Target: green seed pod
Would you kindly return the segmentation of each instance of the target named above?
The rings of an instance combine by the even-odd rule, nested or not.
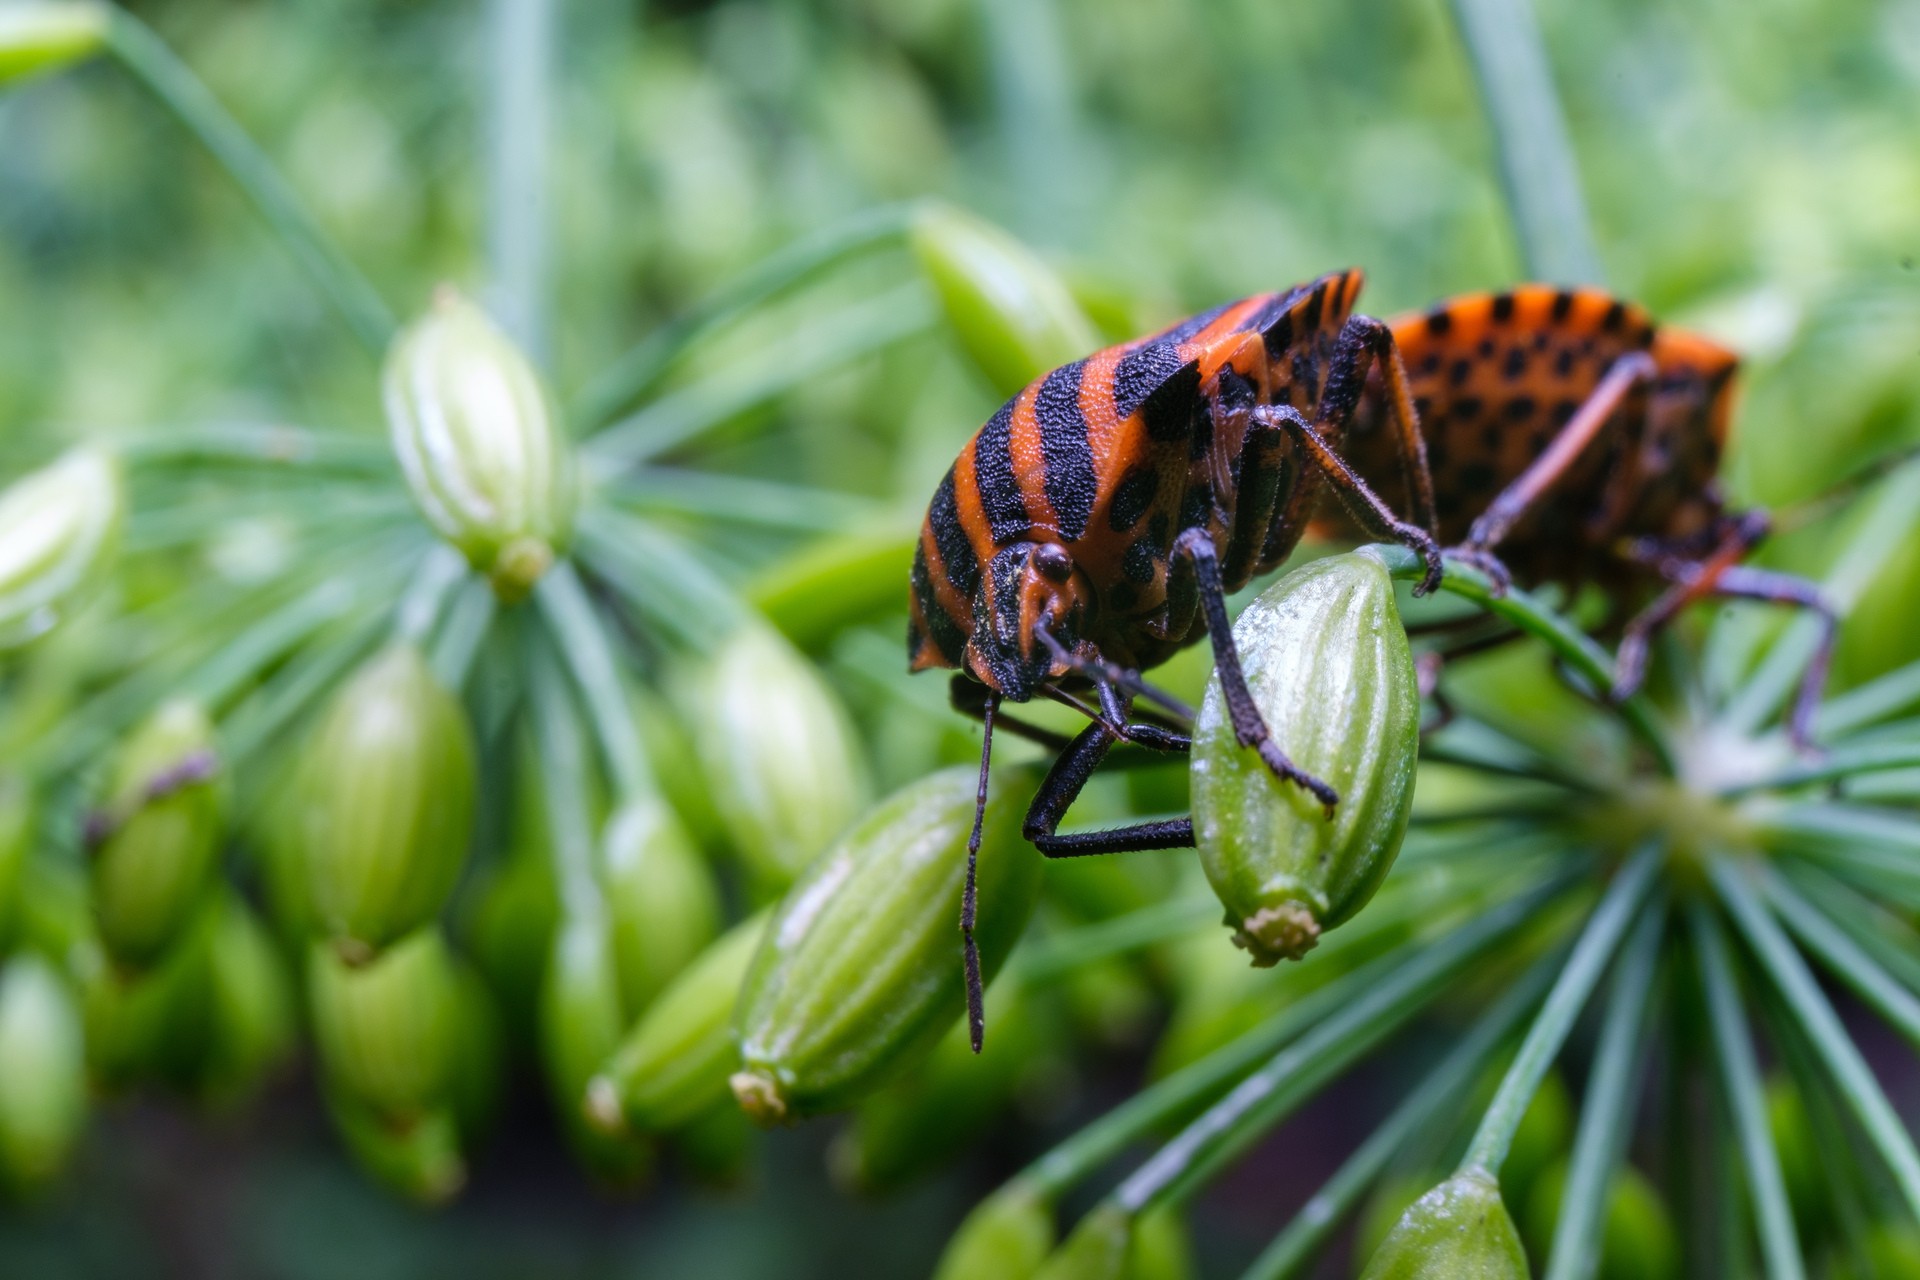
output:
[[[607,823],[601,846],[601,877],[608,908],[620,998],[626,1013],[620,1028],[649,1005],[670,980],[710,943],[721,929],[721,904],[710,872],[671,809],[662,799],[650,797],[630,801],[616,810]]]
[[[398,644],[372,659],[338,692],[306,750],[293,811],[312,907],[325,928],[354,960],[434,920],[448,898],[465,863],[474,810],[475,760],[471,736],[460,704],[436,681],[417,648]]]
[[[39,74],[53,71],[89,59],[105,44],[110,16],[107,6],[86,0],[29,0],[0,7],[0,87]]]
[[[15,776],[0,774],[0,946],[6,945],[14,935],[18,918],[22,874],[32,848],[36,817],[32,794],[23,780]]]
[[[216,902],[207,962],[210,1023],[198,1088],[203,1099],[217,1106],[233,1106],[252,1098],[268,1075],[290,1056],[296,1037],[294,998],[291,975],[266,926],[237,894],[229,892]]]
[[[457,957],[453,963],[458,995],[455,1045],[447,1091],[450,1107],[464,1145],[476,1143],[490,1130],[505,1083],[504,1033],[500,1009],[478,968]]]
[[[212,723],[198,703],[178,698],[159,707],[124,741],[111,767],[106,799],[88,820],[87,839],[92,846],[91,893],[100,939],[114,959],[128,966],[148,966],[175,943],[203,905],[219,851],[224,805]]]
[[[1517,1231],[1500,1195],[1496,1181],[1481,1170],[1459,1173],[1421,1196],[1403,1215],[1367,1264],[1360,1280],[1529,1280],[1528,1262]]]
[[[462,1038],[462,995],[453,961],[437,928],[426,928],[405,939],[362,967],[349,966],[333,948],[317,944],[309,954],[308,992],[315,1039],[327,1077],[335,1091],[396,1122],[416,1117],[446,1102],[455,1058]]]
[[[576,1153],[597,1177],[616,1183],[629,1183],[645,1173],[649,1163],[647,1148],[591,1126],[580,1104],[594,1075],[617,1048],[626,1026],[610,928],[601,916],[584,913],[566,921],[555,935],[541,1000],[541,1039],[547,1079],[560,1113],[562,1124]]]
[[[565,546],[571,534],[575,494],[571,451],[540,378],[526,358],[480,309],[449,287],[436,292],[431,311],[397,336],[384,364],[383,391],[391,441],[415,501],[426,521],[490,580],[503,600],[522,599]]]
[[[1602,1221],[1599,1264],[1591,1274],[1598,1280],[1673,1280],[1681,1274],[1679,1243],[1670,1215],[1651,1183],[1634,1168],[1625,1165],[1616,1174]],[[1546,1168],[1525,1192],[1523,1240],[1534,1256],[1545,1257],[1551,1247],[1562,1204],[1569,1164],[1563,1159]]]
[[[977,784],[977,770],[966,765],[940,772],[897,791],[869,812],[796,883],[776,912],[741,994],[737,1025],[743,1069],[731,1081],[737,1099],[752,1118],[766,1125],[849,1105],[920,1058],[950,1026],[964,1005],[962,950],[956,933]],[[1023,930],[1039,890],[1039,860],[1018,832],[1027,774],[1003,769],[988,805],[978,861],[978,939],[983,975],[989,981]]]
[[[86,1082],[81,1018],[72,993],[53,967],[37,956],[26,954],[12,958],[0,972],[0,1180],[15,1195],[29,1195],[44,1188],[64,1170],[85,1124]]]
[[[733,1016],[740,991],[771,913],[763,911],[729,930],[697,957],[661,992],[598,1075],[587,1086],[585,1104],[590,1121],[605,1132],[616,1133],[627,1127],[642,1132],[662,1132],[683,1126],[727,1097],[727,1079],[740,1062],[732,1034]]]
[[[643,740],[648,763],[663,794],[699,848],[718,849],[725,843],[725,828],[708,788],[693,742],[669,702],[652,687],[636,683],[629,686],[632,716]]]
[[[344,1142],[358,1164],[370,1177],[410,1200],[428,1206],[444,1204],[457,1195],[466,1182],[466,1165],[462,1154],[459,1127],[450,1109],[439,1108],[401,1120],[388,1119],[338,1091],[328,1090],[327,1107]]]
[[[1134,1239],[1127,1272],[1128,1280],[1195,1280],[1198,1274],[1191,1239],[1185,1222],[1177,1208],[1162,1206],[1144,1212],[1134,1224]]]
[[[1195,728],[1191,770],[1195,837],[1203,868],[1225,908],[1234,939],[1261,966],[1304,955],[1324,932],[1364,907],[1390,869],[1407,827],[1418,745],[1418,688],[1410,648],[1396,611],[1391,581],[1382,562],[1364,550],[1315,562],[1289,574],[1248,606],[1232,630],[1254,700],[1280,745],[1298,766],[1336,788],[1341,800],[1330,820],[1311,793],[1275,778],[1254,751],[1238,746],[1218,679],[1211,681]]]
[[[103,1090],[120,1091],[145,1083],[160,1085],[180,1094],[191,1093],[203,1061],[212,1023],[208,956],[212,916],[211,903],[198,914],[182,938],[152,966],[135,972],[113,964],[94,946],[84,949],[80,966],[86,1053],[91,1074]]]
[[[48,631],[59,621],[62,607],[91,579],[113,544],[125,501],[117,462],[97,448],[79,447],[0,491],[0,649],[21,645]],[[8,78],[6,39],[10,10],[0,9],[0,84]]]
[[[928,202],[915,218],[910,240],[923,272],[934,287],[959,343],[1000,395],[1011,396],[1044,372],[1085,355],[1099,344],[1092,326],[1061,279],[1020,242],[1002,230],[950,206]]]
[[[972,1209],[944,1250],[935,1273],[935,1280],[1027,1280],[1038,1272],[1053,1249],[1056,1238],[1051,1207],[1018,1180],[1007,1184]]]
[[[1117,1206],[1102,1202],[1082,1218],[1068,1237],[1045,1261],[1036,1274],[1035,1280],[1127,1280],[1134,1241],[1134,1219]]]
[[[695,682],[702,706],[691,720],[708,785],[736,848],[760,882],[775,889],[784,887],[842,832],[861,810],[867,797],[866,773],[857,737],[839,700],[810,663],[782,638],[765,627],[747,626],[724,642]]]

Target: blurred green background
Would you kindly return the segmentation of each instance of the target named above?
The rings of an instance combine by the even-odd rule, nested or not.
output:
[[[1441,0],[1356,5],[1282,0],[793,0],[783,3],[561,5],[551,150],[552,376],[565,400],[645,334],[782,245],[876,204],[935,193],[1003,224],[1053,259],[1112,338],[1201,307],[1354,263],[1369,272],[1363,307],[1382,314],[1521,276],[1468,63]],[[1748,354],[1752,374],[1728,481],[1742,497],[1790,506],[1920,436],[1920,0],[1539,0],[1609,283],[1671,319],[1699,322]],[[1003,1172],[1125,1089],[1139,1068],[1123,1037],[1110,1068],[1084,1077],[943,1179],[875,1205],[833,1193],[820,1170],[831,1125],[775,1136],[749,1189],[727,1196],[673,1189],[631,1204],[599,1199],[561,1155],[534,1090],[526,1087],[461,1203],[437,1217],[396,1206],[349,1170],[303,1081],[286,1082],[252,1114],[209,1126],[145,1103],[116,1107],[95,1130],[71,1190],[44,1210],[0,1217],[0,1272],[23,1276],[906,1276],[922,1274],[960,1213]],[[0,94],[0,459],[11,473],[90,433],[181,423],[285,421],[375,433],[382,429],[375,367],[197,144],[114,64],[100,63]],[[170,1],[134,5],[244,122],[399,314],[414,315],[443,279],[487,295],[486,150],[490,93],[486,5]],[[996,397],[930,324],[701,440],[701,465],[850,490],[909,517]],[[1369,1115],[1391,1091],[1362,1073],[1213,1193],[1194,1217],[1201,1254],[1240,1257],[1328,1166],[1315,1133],[1342,1134],[1343,1099]],[[876,254],[704,347],[677,379],[751,378],[865,299],[911,304],[912,266],[896,251]],[[1872,606],[1890,621],[1920,610],[1920,550],[1908,550]],[[1859,679],[1911,654],[1856,638],[1842,652],[1841,679]],[[1820,529],[1775,554],[1817,560]]]

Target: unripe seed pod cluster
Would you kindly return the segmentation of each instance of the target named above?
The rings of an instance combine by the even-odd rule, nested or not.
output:
[[[384,396],[392,444],[418,507],[429,524],[487,576],[504,599],[522,598],[566,546],[571,534],[575,498],[572,455],[547,392],[530,362],[477,306],[450,289],[440,291],[429,313],[396,338],[385,365]]]
[[[1410,650],[1384,563],[1364,550],[1314,562],[1286,576],[1248,606],[1232,629],[1253,698],[1283,749],[1298,766],[1333,786],[1341,799],[1331,816],[1305,789],[1278,781],[1254,752],[1238,745],[1217,675],[1210,684],[1193,734],[1192,779],[1195,843],[1235,939],[1260,966],[1303,955],[1324,931],[1352,917],[1371,897],[1393,864],[1408,822],[1418,749],[1419,694]]]

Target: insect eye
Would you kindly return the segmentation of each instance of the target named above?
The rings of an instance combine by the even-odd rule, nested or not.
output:
[[[1070,553],[1056,544],[1042,544],[1033,554],[1032,563],[1041,574],[1054,582],[1065,582],[1071,575],[1073,563]]]

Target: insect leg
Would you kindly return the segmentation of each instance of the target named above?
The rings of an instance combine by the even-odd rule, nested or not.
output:
[[[989,690],[983,700],[982,717],[984,728],[982,752],[977,784],[975,812],[967,847],[967,859],[960,924],[963,941],[963,956],[970,1041],[975,1055],[982,1051],[984,1034],[984,997],[978,948],[975,933],[977,917],[977,864],[988,792],[990,759],[995,715],[999,702],[999,694]]]
[[[1497,496],[1471,526],[1466,540],[1456,553],[1490,574],[1503,591],[1511,577],[1492,553],[1516,523],[1530,511],[1608,424],[1626,396],[1639,384],[1650,380],[1656,371],[1652,359],[1636,351],[1617,360],[1543,453]]]
[[[1212,541],[1206,529],[1195,527],[1182,532],[1174,542],[1173,555],[1191,559],[1223,696],[1236,737],[1242,746],[1254,748],[1276,777],[1303,787],[1321,801],[1330,817],[1339,795],[1330,785],[1295,766],[1273,739],[1247,685],[1232,636],[1218,560]]]
[[[1822,596],[1816,584],[1796,576],[1741,565],[1724,571],[1714,594],[1794,605],[1813,611],[1823,626],[1814,652],[1807,665],[1787,723],[1789,738],[1797,749],[1810,752],[1816,749],[1812,736],[1813,721],[1833,656],[1839,619],[1832,605]]]
[[[1390,328],[1372,316],[1356,315],[1345,321],[1329,370],[1327,386],[1322,398],[1320,420],[1344,426],[1359,402],[1370,370],[1377,365],[1385,393],[1386,407],[1411,505],[1413,522],[1430,531],[1438,529],[1438,518],[1424,436],[1421,432],[1404,364]]]
[[[1105,723],[1095,722],[1082,731],[1055,761],[1034,798],[1025,819],[1023,833],[1048,858],[1076,857],[1128,851],[1192,847],[1193,832],[1191,819],[1168,820],[1097,831],[1061,835],[1056,832],[1066,813],[1117,738]]]
[[[1426,595],[1437,589],[1443,572],[1442,554],[1433,536],[1420,526],[1399,519],[1378,495],[1351,469],[1327,441],[1289,405],[1261,406],[1254,410],[1256,421],[1272,422],[1292,431],[1355,519],[1375,533],[1412,548],[1426,560],[1428,572],[1413,594]],[[1206,603],[1207,588],[1203,577],[1200,587],[1203,607]],[[1214,629],[1212,614],[1208,614],[1209,632]],[[1199,531],[1190,529],[1183,537]]]

